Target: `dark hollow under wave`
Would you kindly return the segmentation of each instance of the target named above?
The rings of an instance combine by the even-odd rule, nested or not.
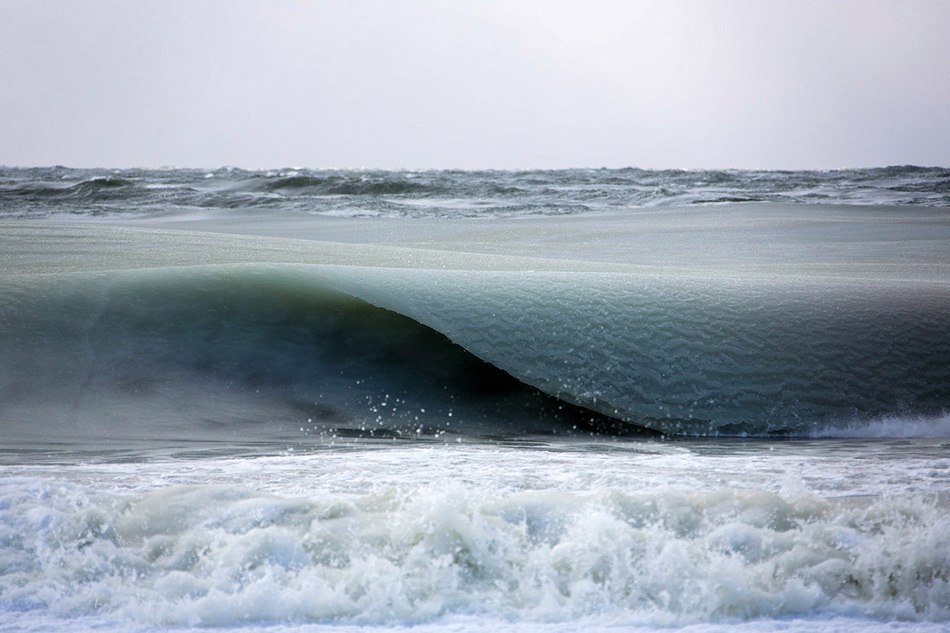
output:
[[[133,441],[161,446],[168,442],[275,442],[280,448],[326,437],[409,438],[493,437],[576,432],[650,433],[545,394],[464,350],[441,334],[409,318],[325,288],[302,285],[293,279],[239,268],[235,270],[143,274],[130,278],[57,281],[48,291],[6,302],[0,343],[10,359],[0,365],[0,412],[7,446],[47,444],[98,445],[120,448]]]

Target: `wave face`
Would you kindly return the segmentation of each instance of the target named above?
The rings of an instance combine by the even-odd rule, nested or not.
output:
[[[933,415],[945,410],[950,402],[950,323],[946,292],[890,284],[868,288],[845,283],[816,284],[788,282],[762,285],[758,282],[634,277],[600,274],[427,273],[428,282],[398,273],[380,272],[378,281],[359,291],[372,300],[424,321],[479,355],[541,390],[631,423],[674,434],[808,434],[831,423],[859,422],[896,413]]]
[[[902,166],[871,169],[823,171],[673,170],[610,169],[507,172],[413,171],[392,172],[291,169],[270,171],[252,171],[230,168],[211,171],[179,169],[157,170],[93,170],[58,167],[22,169],[0,168],[0,217],[42,217],[62,215],[123,216],[222,211],[230,214],[242,209],[301,215],[413,217],[495,217],[574,214],[634,208],[757,202],[831,204],[950,206],[950,169]]]
[[[5,296],[2,342],[9,355],[0,368],[2,415],[10,435],[28,445],[55,431],[56,438],[212,440],[219,436],[282,439],[332,432],[386,436],[456,433],[518,436],[581,429],[617,432],[644,428],[673,435],[814,435],[826,427],[857,426],[891,415],[938,415],[950,402],[950,321],[945,292],[890,284],[871,288],[844,283],[770,285],[629,276],[604,273],[415,270],[337,266],[233,265],[31,279]]]

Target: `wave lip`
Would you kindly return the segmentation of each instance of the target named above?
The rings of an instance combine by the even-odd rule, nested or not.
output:
[[[57,200],[94,200],[101,199],[106,200],[115,198],[118,192],[115,190],[123,190],[127,193],[136,186],[132,180],[111,176],[106,177],[96,177],[65,186],[54,186],[41,184],[21,186],[13,189],[12,193],[22,198],[36,200],[48,199]]]

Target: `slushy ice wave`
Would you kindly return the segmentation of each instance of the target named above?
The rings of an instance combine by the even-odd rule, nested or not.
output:
[[[639,428],[674,434],[808,435],[897,415],[938,418],[950,399],[950,311],[943,289],[902,284],[719,281],[579,272],[442,271],[336,266],[243,265],[162,269],[34,280],[5,295],[3,342],[10,355],[0,368],[1,406],[9,429],[40,437],[54,426],[66,435],[156,438],[164,427],[184,437],[215,436],[256,415],[263,418],[242,428],[286,435],[335,429],[396,434],[467,432],[521,434],[581,428],[612,433]]]
[[[807,492],[724,488],[700,491],[677,488],[511,491],[450,485],[381,486],[361,494],[327,494],[297,497],[255,492],[231,486],[178,486],[145,493],[117,494],[71,484],[16,480],[0,485],[0,602],[7,613],[45,612],[64,618],[107,614],[129,624],[228,625],[250,622],[420,623],[455,613],[532,621],[562,621],[606,613],[629,622],[668,625],[810,615],[936,621],[950,619],[950,537],[947,499],[915,495],[904,498],[823,498]]]

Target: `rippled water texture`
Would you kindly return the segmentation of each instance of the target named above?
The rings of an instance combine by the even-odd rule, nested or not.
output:
[[[236,212],[252,210],[298,214],[403,217],[495,217],[572,214],[628,208],[736,202],[790,202],[820,204],[872,204],[950,206],[950,170],[909,166],[858,170],[819,171],[673,170],[608,169],[511,172],[426,171],[414,172],[346,171],[298,169],[250,171],[233,168],[213,170],[97,170],[60,168],[0,169],[0,216],[39,217],[64,213],[87,215],[138,215],[220,210]]]

